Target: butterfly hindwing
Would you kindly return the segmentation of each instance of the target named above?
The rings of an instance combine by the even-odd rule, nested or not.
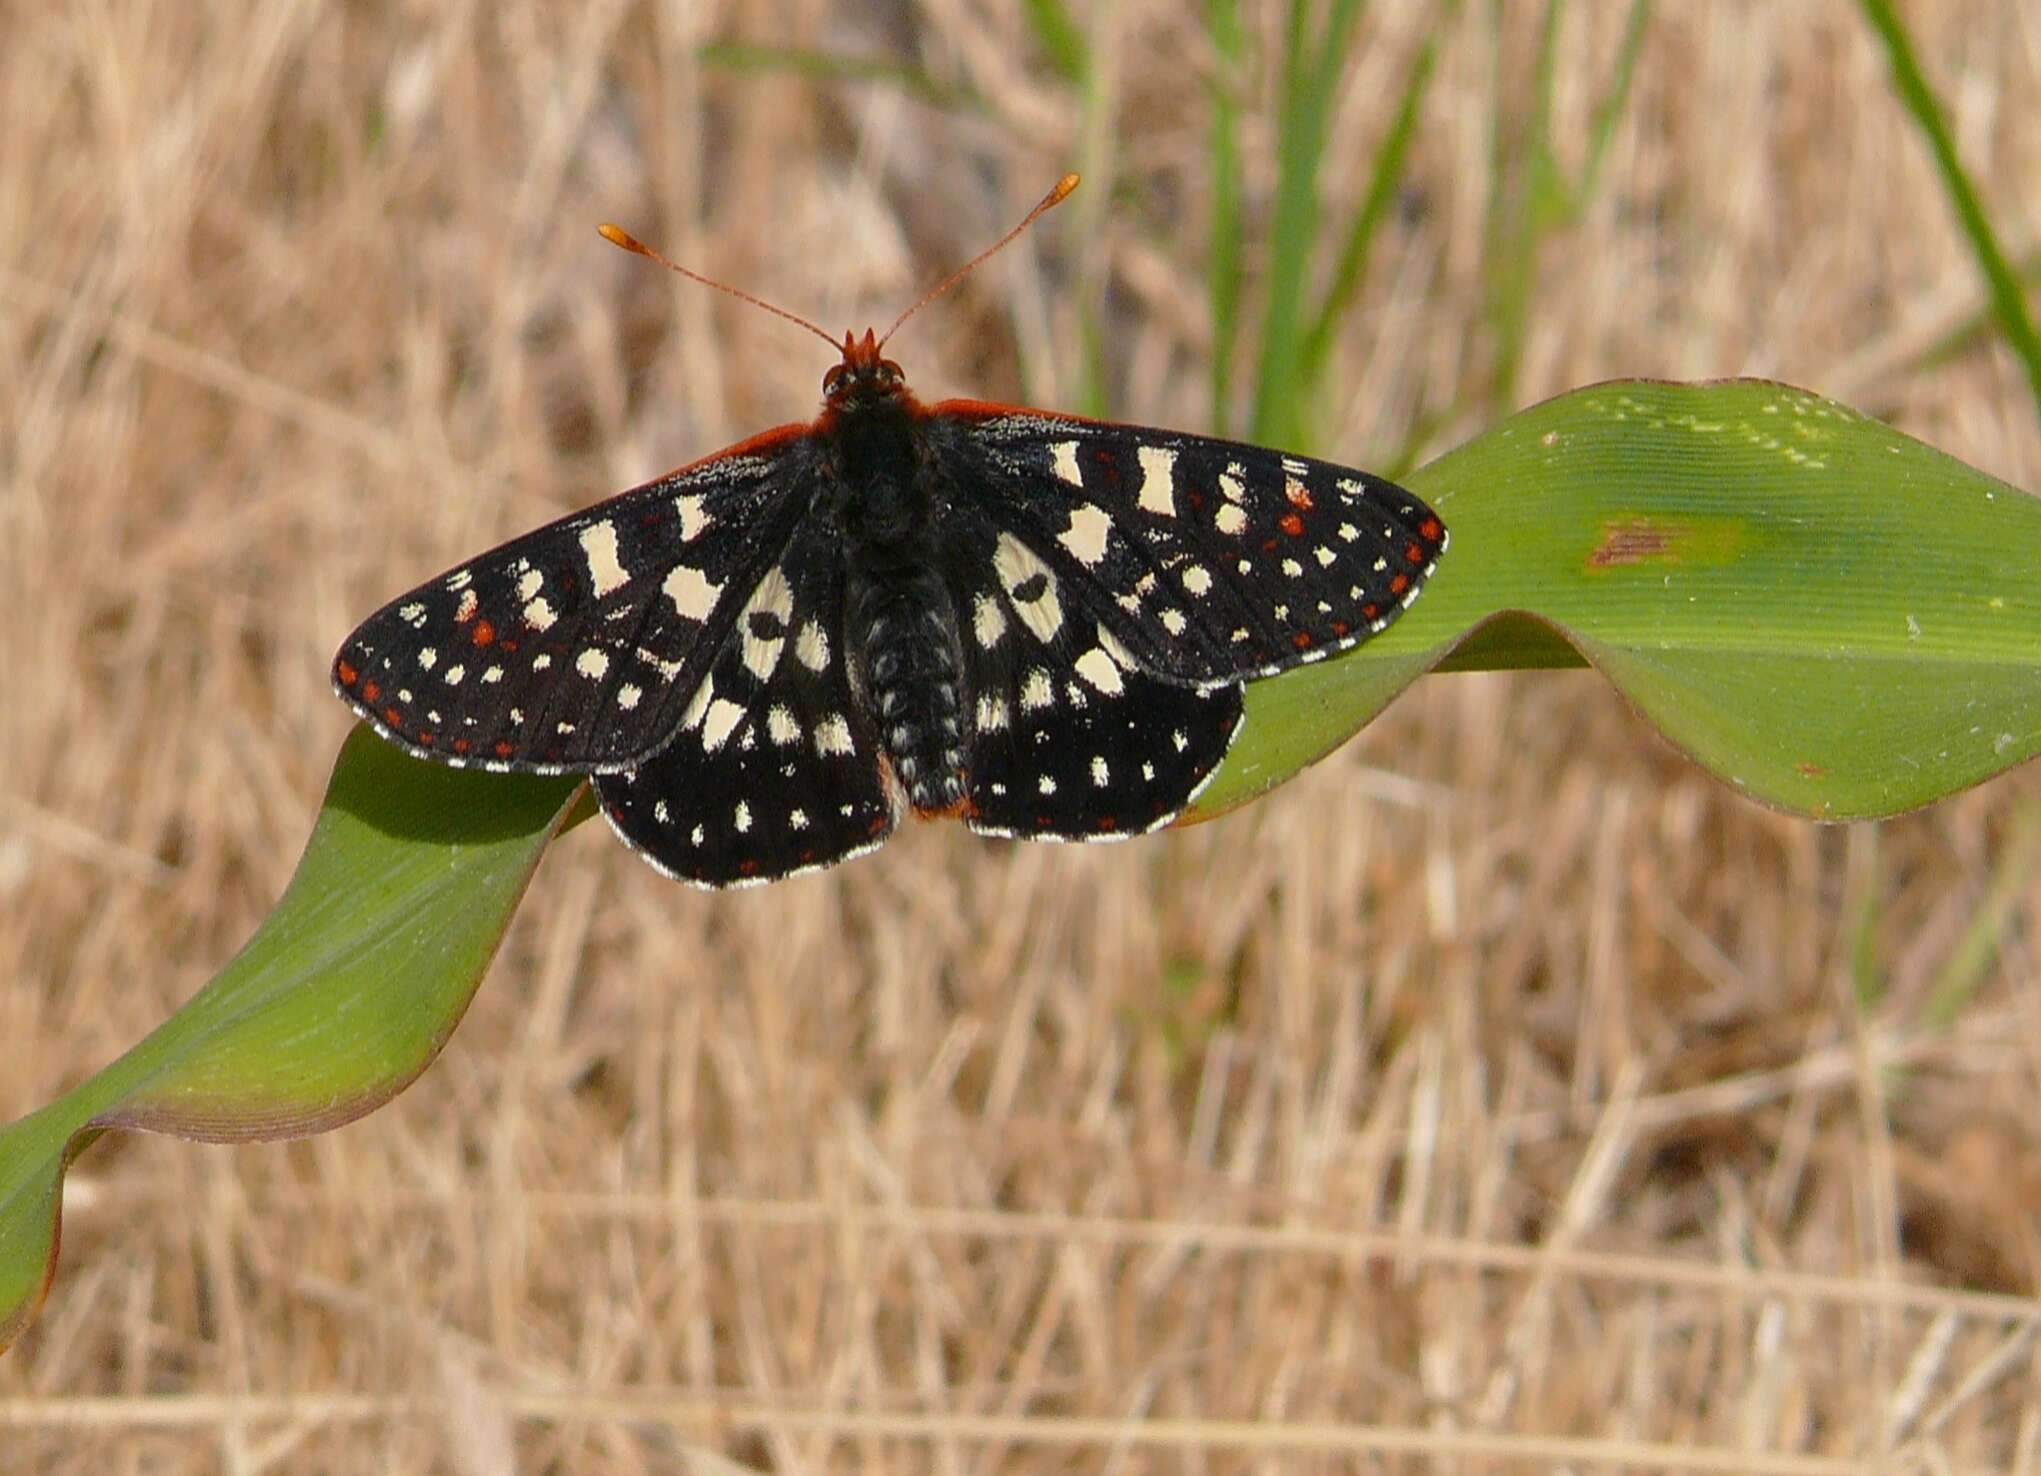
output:
[[[1241,719],[1240,693],[1236,684],[1203,689],[1146,672],[1083,596],[1089,587],[1061,581],[1032,547],[970,507],[949,512],[951,563],[946,573],[959,624],[969,694],[966,820],[978,831],[1011,836],[1097,840],[1137,835],[1169,821],[1190,802],[1225,752]]]
[[[814,480],[815,455],[807,426],[790,426],[764,435],[508,542],[393,601],[358,627],[337,653],[333,679],[341,695],[383,734],[420,756],[505,770],[617,770],[658,749],[749,596],[794,532]]]
[[[603,809],[620,836],[668,875],[706,886],[740,885],[785,877],[863,853],[879,845],[895,825],[895,812],[884,781],[876,735],[852,694],[851,662],[842,642],[843,566],[833,526],[820,517],[803,525],[742,607],[702,683],[687,698],[676,733],[661,751],[627,771],[597,776],[596,789]]]
[[[970,402],[943,402],[930,411],[930,432],[954,502],[965,500],[1026,548],[1055,582],[1062,605],[1093,606],[1140,667],[1159,675],[1200,685],[1230,685],[1334,654],[1385,628],[1417,595],[1447,543],[1438,515],[1414,495],[1378,476],[1229,441]]]

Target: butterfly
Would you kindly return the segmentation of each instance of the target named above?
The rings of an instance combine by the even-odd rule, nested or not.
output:
[[[900,323],[1071,191],[1070,174],[1012,232],[901,315],[885,336],[830,335],[778,307],[839,349],[815,420],[777,427],[503,544],[391,601],[348,636],[332,665],[335,689],[379,734],[421,758],[503,772],[586,773],[616,833],[661,872],[708,888],[786,878],[875,850],[906,814],[957,818],[985,835],[1072,840],[1115,840],[1164,827],[1198,796],[1241,729],[1244,683],[1331,656],[1382,630],[1417,597],[1449,543],[1441,518],[1413,494],[1366,472],[1231,441],[972,400],[918,401],[883,345]],[[603,227],[611,241],[673,266],[614,226]]]

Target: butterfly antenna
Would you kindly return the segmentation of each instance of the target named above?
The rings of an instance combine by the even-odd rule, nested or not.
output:
[[[924,306],[947,291],[987,259],[1002,249],[1029,227],[1036,219],[1066,198],[1079,184],[1080,176],[1075,172],[1065,174],[1045,197],[1016,225],[997,241],[932,288],[898,316],[879,341],[881,348],[906,321]]]
[[[805,328],[839,350],[843,347],[829,334],[811,321],[747,292],[711,278],[673,262],[656,250],[646,245],[615,224],[605,223],[598,227],[599,233],[613,245],[645,257],[691,280],[726,293]]]

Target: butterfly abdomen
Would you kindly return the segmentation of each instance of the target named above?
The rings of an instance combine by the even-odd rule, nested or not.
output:
[[[963,730],[962,661],[949,594],[929,563],[874,569],[853,562],[846,602],[846,636],[860,680],[857,684],[893,769],[914,808],[926,814],[953,810],[964,797],[965,736]]]

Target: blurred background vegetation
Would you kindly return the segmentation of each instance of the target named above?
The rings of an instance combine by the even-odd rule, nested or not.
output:
[[[493,977],[440,1064],[385,1112],[307,1143],[232,1150],[109,1140],[71,1175],[59,1295],[0,1371],[8,1471],[464,1471],[1346,1469],[1363,1461],[1848,1471],[1872,1459],[1994,1471],[2041,1460],[2041,1048],[2034,776],[2021,772],[1900,822],[1826,830],[1751,807],[1670,753],[1591,672],[1429,678],[1340,753],[1262,803],[1201,829],[1105,850],[1003,845],[917,826],[870,862],[740,896],[677,889],[587,826],[550,856]],[[2029,281],[2041,150],[2041,16],[2018,0],[1562,5],[994,0],[190,7],[0,0],[0,676],[0,1120],[29,1111],[119,1052],[214,971],[281,889],[348,717],[324,686],[330,650],[364,611],[469,551],[764,426],[812,414],[827,356],[806,334],[603,247],[600,219],[836,329],[881,322],[1074,167],[1087,187],[895,343],[916,386],[1256,437],[1397,473],[1538,398],[1607,376],[1768,374],[1849,402],[2023,487],[2041,486]]]

